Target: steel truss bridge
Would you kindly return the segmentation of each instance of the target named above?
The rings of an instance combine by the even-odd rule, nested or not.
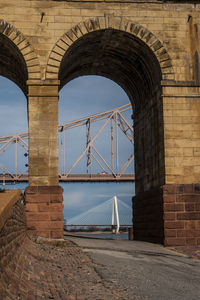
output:
[[[124,115],[124,113],[133,108],[128,104],[118,108],[108,111],[62,124],[58,126],[60,154],[60,169],[59,180],[72,182],[83,181],[135,181],[135,175],[133,174],[134,152],[134,148],[133,127],[129,124]],[[9,168],[0,162],[0,181],[14,181],[19,182],[24,181],[28,181],[28,163],[25,162],[25,158],[28,157],[28,132],[24,132],[12,135],[0,137],[0,158],[13,147],[12,154],[12,158],[15,166],[14,171]],[[85,137],[86,146],[79,156],[74,162],[71,167],[66,168],[67,147],[66,146],[66,133],[77,127],[82,127],[83,125],[86,128]],[[109,143],[110,151],[110,160],[106,159],[103,156],[97,148],[95,144],[100,135],[104,137],[103,132],[104,128],[108,129],[108,125],[110,129],[110,139]],[[119,163],[120,158],[119,153],[119,131],[121,131],[132,148],[131,153],[124,161]],[[79,173],[73,171],[78,168],[79,164],[84,156],[86,159],[86,172],[78,174]],[[22,172],[19,166],[19,150],[23,151],[23,166],[25,168]],[[92,137],[92,125],[95,123],[101,123],[97,131]],[[127,169],[132,165],[132,173],[127,173]],[[98,172],[95,172],[94,168],[94,164],[98,166]],[[105,139],[101,142],[106,144]]]

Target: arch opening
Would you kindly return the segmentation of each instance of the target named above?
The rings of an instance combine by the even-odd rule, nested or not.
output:
[[[95,176],[100,177],[98,181],[107,181],[101,175],[109,175],[108,180],[119,181],[116,179],[122,179],[124,175],[129,175],[128,181],[133,180],[134,145],[132,123],[131,114],[132,116],[132,108],[127,95],[121,87],[113,81],[101,76],[91,75],[87,76],[82,76],[71,81],[61,90],[59,102],[59,173],[61,179],[65,179],[72,174],[83,174],[91,177]],[[90,146],[87,145],[91,142]]]
[[[8,37],[2,33],[0,33],[0,81],[1,91],[0,96],[1,118],[1,134],[0,132],[1,140],[0,163],[1,173],[6,173],[8,178],[18,180],[20,174],[27,172],[28,158],[24,163],[24,153],[28,153],[28,135],[24,138],[23,133],[27,132],[27,103],[26,99],[28,90],[27,89],[28,72],[25,60],[17,45]],[[12,26],[8,27],[11,31]],[[8,26],[6,22],[3,25]]]
[[[7,186],[7,182],[18,182],[23,176],[27,177],[28,168],[28,136],[27,131],[28,127],[27,108],[27,103],[26,98],[19,86],[12,81],[5,77],[0,76],[0,186],[6,183],[6,188],[12,189],[16,186],[9,183],[9,187]]]
[[[116,130],[114,117],[110,122],[108,118],[103,119],[103,114],[118,108],[124,106],[128,109],[120,113],[122,114],[128,124],[132,125],[132,121],[131,117],[132,111],[129,99],[127,95],[121,87],[113,81],[101,76],[93,76],[89,75],[76,78],[65,85],[60,92],[59,101],[59,124],[63,124],[59,133],[59,145],[60,177],[63,181],[67,176],[76,178],[76,185],[74,189],[74,183],[66,182],[60,183],[64,190],[63,194],[64,198],[64,216],[69,224],[68,220],[96,206],[105,202],[115,194],[123,201],[131,207],[131,201],[134,191],[134,184],[132,181],[126,182],[119,180],[122,172],[122,176],[130,176],[134,173],[133,160],[131,160],[129,165],[125,165],[128,158],[132,158],[133,150],[133,145],[119,126],[118,133],[118,144],[116,140]],[[88,151],[84,155],[77,164],[75,162],[83,152],[86,146],[87,136],[92,141],[100,129],[100,132]],[[106,223],[110,229],[111,220],[109,217],[105,223],[105,216],[104,221],[99,219],[92,223],[90,219],[85,224],[101,225]],[[112,175],[111,169],[116,175],[117,171],[116,143],[118,146],[118,180]],[[83,174],[87,179],[84,183],[77,182]],[[111,217],[112,210],[109,208],[106,214]],[[131,220],[131,208],[128,216]],[[131,129],[126,134],[132,134]],[[107,121],[106,127],[102,128]],[[97,217],[100,215],[95,211]],[[86,124],[90,124],[89,129]],[[121,226],[126,223],[121,222]],[[119,211],[121,217],[121,208]],[[111,115],[107,113],[107,117]],[[116,113],[115,117],[119,117]],[[105,159],[105,163],[101,158]],[[70,174],[67,173],[71,169]],[[123,123],[124,127],[127,124]],[[131,224],[132,222],[126,224]]]
[[[162,243],[164,238],[163,207],[160,189],[165,183],[164,144],[163,113],[161,80],[164,73],[162,65],[159,62],[154,49],[138,37],[129,33],[119,30],[109,28],[104,30],[99,30],[88,33],[76,40],[66,51],[61,62],[59,72],[60,87],[62,87],[71,80],[82,75],[99,75],[110,78],[121,86],[127,94],[133,107],[134,131],[135,175],[135,189],[136,195],[133,199],[133,219],[135,238],[144,239],[148,239]],[[159,47],[163,47],[159,41]]]
[[[158,61],[154,54],[144,42],[138,38],[126,32],[112,29],[106,29],[89,33],[80,38],[69,47],[62,60],[59,73],[59,78],[61,82],[61,87],[74,78],[83,75],[99,75],[110,78],[121,86],[127,93],[134,107],[134,111],[139,110],[141,105],[145,103],[151,97],[154,92],[156,87],[159,86],[162,75],[161,74],[161,69]]]
[[[162,108],[161,87],[160,83],[162,78],[162,74],[160,65],[153,51],[142,40],[135,36],[123,31],[112,29],[106,29],[88,33],[77,40],[68,48],[62,59],[59,72],[60,87],[62,87],[71,80],[82,75],[100,75],[111,79],[120,85],[128,95],[133,107],[135,148],[136,193],[144,192],[156,186],[161,186],[164,182],[164,158]]]
[[[18,85],[22,90],[25,95],[27,95],[27,87],[26,82],[28,79],[28,73],[26,63],[21,53],[18,49],[16,45],[7,37],[1,33],[0,34],[0,74],[5,77],[9,79]]]

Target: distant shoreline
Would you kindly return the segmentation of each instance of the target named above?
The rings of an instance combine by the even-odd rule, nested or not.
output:
[[[109,235],[112,234],[112,231],[104,231],[106,232],[102,231],[91,231],[93,232],[89,231],[78,231],[72,232],[65,230],[64,230],[66,233],[70,235],[71,233],[71,235],[80,234],[92,234],[96,235],[101,234]],[[119,232],[119,234],[128,234],[128,232]]]

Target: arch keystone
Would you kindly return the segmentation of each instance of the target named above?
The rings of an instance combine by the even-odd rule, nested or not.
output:
[[[105,17],[99,17],[98,20],[99,18],[99,23],[101,31],[103,29],[104,29],[108,28],[106,26],[106,22]]]
[[[121,30],[121,28],[122,18],[120,17],[115,17],[114,20],[114,29]]]
[[[105,15],[105,20],[106,28],[114,28],[115,26],[115,21],[116,23],[115,18],[113,13],[105,13],[104,17]]]
[[[128,21],[125,17],[121,17],[120,29],[119,27],[119,29],[123,31],[126,31],[127,30],[128,22]]]
[[[93,18],[92,20],[91,18],[91,23],[93,27],[94,30],[99,30],[100,28],[99,19],[97,18]]]

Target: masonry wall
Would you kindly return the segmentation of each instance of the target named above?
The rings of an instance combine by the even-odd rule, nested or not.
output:
[[[200,89],[196,86],[190,86],[186,84],[185,86],[163,86],[163,111],[164,117],[165,161],[165,180],[166,184],[172,184],[176,183],[179,184],[200,183],[200,107]]]
[[[119,29],[116,24],[122,24],[125,19],[129,33],[134,28],[132,33],[140,39],[144,38],[144,43],[149,47],[147,40],[154,36],[157,40],[153,51],[159,61],[162,73],[161,96],[152,106],[143,107],[142,115],[136,117],[137,152],[136,175],[136,188],[138,195],[135,203],[140,211],[138,217],[141,218],[142,210],[138,201],[144,196],[144,205],[149,206],[148,195],[142,193],[149,192],[149,197],[156,186],[158,193],[166,185],[183,185],[198,184],[200,180],[200,69],[199,57],[200,45],[199,33],[200,27],[200,4],[184,1],[150,1],[106,1],[101,0],[95,1],[62,1],[0,0],[0,33],[12,41],[18,48],[20,52],[15,54],[15,58],[21,52],[28,69],[28,83],[29,87],[28,102],[29,108],[30,152],[29,157],[30,185],[35,187],[35,196],[31,189],[27,190],[27,201],[31,204],[27,213],[29,220],[29,225],[34,234],[42,233],[43,224],[46,226],[44,236],[55,237],[62,237],[62,213],[58,212],[57,217],[49,210],[48,214],[41,210],[39,203],[51,203],[51,191],[60,207],[62,201],[61,192],[58,187],[58,173],[57,102],[59,94],[59,67],[67,47],[71,45],[81,36],[95,30],[93,24],[100,23],[100,29],[114,28],[113,23]],[[193,198],[192,194],[187,194],[181,212],[185,213],[187,205]],[[161,198],[155,196],[158,206],[166,200],[163,193]],[[196,211],[200,200],[198,193],[196,193],[194,207]],[[164,217],[165,207],[158,213],[157,218]],[[167,225],[162,218],[160,225],[161,230]],[[194,215],[188,213],[186,218],[193,220]],[[140,132],[142,132],[143,146],[140,141]],[[159,47],[167,52],[161,55]],[[12,71],[9,66],[7,76]],[[150,83],[154,78],[146,78]],[[200,218],[197,212],[194,218]],[[133,92],[131,100],[135,101]],[[175,199],[178,193],[174,190]],[[177,219],[180,225],[183,220]],[[64,35],[64,43],[60,38]],[[16,29],[12,28],[9,24],[14,25]],[[146,37],[145,29],[149,30]],[[162,113],[156,114],[162,108]],[[46,185],[52,189],[46,190]],[[26,73],[23,78],[26,82]],[[14,65],[15,71],[18,65]],[[200,233],[195,231],[195,235]],[[148,124],[145,117],[149,120]]]
[[[200,184],[181,184],[179,185],[165,185],[163,188],[163,193],[164,229],[164,244],[167,246],[175,246],[173,245],[188,247],[196,247],[200,245]]]
[[[163,185],[165,181],[164,170],[165,161],[164,156],[164,144],[163,135],[164,133],[162,108],[162,100],[160,87],[158,86],[155,92],[150,99],[147,99],[141,108],[139,112],[134,112],[134,137],[135,145],[134,149],[135,153],[135,173],[137,174],[136,179],[135,186],[136,190],[136,194],[142,193],[156,187]]]
[[[163,3],[156,1],[148,3],[129,1],[108,1],[96,1],[92,2],[82,1],[50,1],[10,0],[6,1],[0,0],[0,18],[15,26],[29,41],[38,59],[31,59],[30,51],[21,49],[29,67],[28,79],[58,79],[58,69],[49,58],[51,52],[59,38],[74,26],[81,22],[85,22],[96,17],[102,17],[108,14],[118,17],[123,17],[135,23],[143,26],[155,35],[166,49],[171,59],[172,67],[166,67],[167,79],[179,85],[179,82],[199,84],[199,52],[200,46],[199,37],[200,15],[200,4],[184,3],[173,3],[169,1]],[[183,88],[179,94],[183,92],[183,98],[169,97],[164,87],[163,92],[164,98],[163,102],[164,106],[165,137],[169,140],[175,139],[180,140],[179,144],[174,150],[170,149],[165,151],[165,164],[168,168],[166,183],[182,183],[183,176],[188,183],[199,183],[199,164],[200,158],[198,128],[198,117],[200,113],[197,98],[186,99],[191,91],[184,92]],[[41,135],[39,142],[40,146],[35,149],[35,137],[31,134],[34,153],[30,155],[30,185],[58,185],[56,176],[58,165],[56,156],[58,152],[56,139],[48,141],[44,128],[40,127]],[[33,116],[37,111],[38,101],[45,101],[43,95],[39,100],[38,95],[30,96],[30,117],[32,121],[31,132],[38,132],[38,127],[41,122],[45,123],[47,116]],[[172,151],[182,151],[182,140],[189,144],[191,135],[194,137],[192,142],[194,154],[186,145],[181,157],[176,158],[176,163],[172,162],[176,156]],[[58,63],[65,51],[60,47],[58,53],[54,53],[54,63]],[[49,163],[44,159],[47,152],[52,156],[51,166],[45,166]],[[156,180],[152,177],[153,183],[146,183],[147,186],[155,186]],[[166,75],[163,70],[163,78],[165,82]],[[47,145],[51,145],[51,150],[47,150]],[[166,61],[160,61],[161,67]],[[164,144],[167,149],[168,140]],[[186,179],[185,166],[188,173]],[[171,121],[172,113],[173,109],[173,120]],[[8,36],[13,36],[11,31]],[[35,166],[41,161],[40,166]],[[178,129],[174,129],[174,123]],[[154,167],[153,172],[158,170]],[[175,89],[169,93],[174,93]],[[1,30],[6,29],[2,26]]]
[[[164,235],[164,230],[163,207],[163,197],[162,188],[157,187],[150,190],[151,191],[147,191],[133,197],[133,222],[134,238],[141,240],[151,241],[164,244],[165,240]]]
[[[14,191],[18,193],[10,195],[7,199],[7,203],[2,210],[2,202],[4,201],[3,197],[4,193],[0,193],[0,201],[1,199],[0,208],[0,253],[0,295],[1,299],[4,299],[4,292],[6,288],[9,283],[10,278],[10,274],[13,274],[15,263],[18,259],[17,255],[16,257],[17,250],[22,244],[25,238],[26,234],[26,228],[25,209],[24,200],[22,195],[20,191]],[[18,271],[16,269],[16,274]]]
[[[161,243],[167,246],[198,247],[200,244],[200,184],[169,184],[158,188],[154,188],[147,192],[141,193],[137,196],[133,197],[133,209],[134,231],[134,236],[136,239],[152,241]]]
[[[199,149],[198,118],[200,112],[198,106],[198,87],[195,92],[195,98],[187,98],[192,93],[183,85],[192,84],[199,85],[199,54],[200,44],[199,40],[200,12],[200,4],[184,3],[173,3],[169,1],[162,3],[158,1],[144,3],[131,1],[124,2],[114,1],[109,2],[101,1],[88,2],[84,1],[36,1],[10,0],[6,1],[0,0],[0,18],[15,26],[29,41],[38,59],[31,60],[30,51],[22,49],[23,54],[29,67],[28,79],[58,79],[58,66],[52,65],[52,61],[49,56],[57,41],[74,26],[81,22],[85,22],[96,17],[102,17],[108,14],[118,17],[123,17],[135,23],[143,26],[155,35],[165,48],[171,59],[172,67],[166,66],[167,82],[171,80],[177,85],[183,84],[179,93],[182,97],[172,97],[173,93],[177,94],[175,86],[170,92],[163,87],[164,127],[166,141],[164,146],[166,147],[165,156],[165,164],[168,168],[167,172],[166,183],[183,183],[182,178],[189,183],[199,183],[199,169],[200,153]],[[45,124],[47,116],[36,116],[32,115],[37,113],[39,100],[45,105],[45,96],[35,94],[30,96],[30,110],[32,147],[35,154],[30,154],[30,185],[58,185],[57,177],[58,163],[56,156],[58,152],[57,140],[50,137],[51,141],[47,140]],[[58,63],[65,51],[60,47],[58,53],[54,52],[54,62]],[[38,132],[39,125],[41,134],[37,149],[33,132]],[[168,143],[172,143],[172,139],[177,140],[178,146],[173,149],[167,149]],[[52,156],[51,165],[43,158],[48,152]],[[193,136],[192,148],[187,146],[182,147],[184,139],[188,145]],[[181,158],[176,156],[173,151],[181,152],[184,147]],[[163,69],[163,80],[165,85],[166,74]],[[156,180],[152,178],[154,182],[146,185],[155,186]],[[160,61],[162,67],[166,61]],[[51,145],[51,150],[47,149],[47,145]],[[49,109],[45,108],[49,116]],[[188,174],[184,173],[187,167]],[[45,126],[40,126],[41,121]],[[6,30],[2,26],[1,31]],[[12,30],[8,36],[12,36]],[[24,44],[20,40],[18,44]],[[53,126],[48,123],[48,127]],[[35,165],[39,162],[40,166]],[[157,171],[157,167],[153,172]]]
[[[59,186],[50,186],[52,187],[42,186],[39,187],[35,186],[30,186],[26,188],[26,222],[29,233],[35,236],[41,236],[47,238],[56,238],[60,239],[63,238],[63,226],[64,228],[63,221],[63,189]]]
[[[162,42],[169,54],[173,62],[173,68],[176,81],[194,80],[197,68],[194,64],[195,60],[199,51],[199,45],[198,34],[200,22],[200,4],[184,3],[176,2],[178,3],[162,3],[158,1],[154,3],[148,3],[150,1],[134,3],[136,1],[111,1],[107,2],[103,1],[95,1],[91,2],[81,1],[52,1],[10,0],[6,1],[0,0],[0,6],[1,10],[0,17],[16,27],[27,37],[38,55],[43,76],[43,78],[49,54],[58,39],[71,28],[79,23],[98,16],[103,16],[107,13],[125,17],[145,27],[157,37]],[[29,74],[29,79],[34,78],[40,78],[40,74],[36,75],[33,68],[32,74]],[[46,13],[41,20],[41,12]]]

